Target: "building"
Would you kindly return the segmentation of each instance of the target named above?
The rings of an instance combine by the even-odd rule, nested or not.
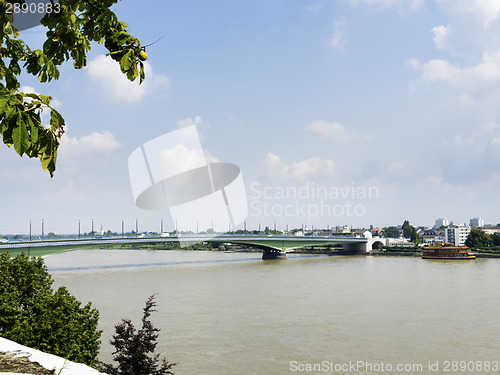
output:
[[[346,225],[342,226],[344,227],[337,226],[336,229],[335,234],[338,235],[350,235],[351,233],[351,229]]]
[[[484,225],[484,220],[480,218],[473,218],[471,219],[470,220],[470,226],[471,228],[476,227],[483,227]]]
[[[491,234],[500,233],[500,226],[485,226],[481,228],[486,234]]]
[[[433,229],[425,229],[420,235],[419,233],[422,242],[426,244],[431,244],[435,243],[440,242],[439,239],[437,231]]]
[[[388,238],[387,241],[387,246],[396,247],[410,247],[414,246],[414,242],[413,244],[409,239],[399,237],[401,238]]]
[[[435,242],[439,243],[443,243],[446,242],[445,239],[445,235],[446,229],[444,228],[438,228],[440,229],[435,229],[436,237],[437,241]]]
[[[435,222],[434,228],[439,228],[443,226],[447,227],[446,226],[450,225],[450,221],[443,218],[438,218]]]
[[[362,235],[362,237],[367,238],[373,238],[372,232],[370,231],[364,231]]]
[[[449,225],[445,230],[445,242],[453,244],[456,246],[464,246],[467,238],[470,232],[470,227],[465,225]]]

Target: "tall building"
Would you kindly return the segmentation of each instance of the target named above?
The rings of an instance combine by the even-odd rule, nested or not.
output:
[[[438,218],[435,222],[434,228],[439,228],[443,226],[448,226],[450,224],[449,220],[447,220],[443,218]]]
[[[449,225],[445,230],[445,242],[453,244],[456,246],[464,246],[467,238],[470,232],[470,227],[465,225]]]
[[[484,220],[480,218],[473,218],[471,219],[470,220],[470,227],[483,227],[484,225]]]

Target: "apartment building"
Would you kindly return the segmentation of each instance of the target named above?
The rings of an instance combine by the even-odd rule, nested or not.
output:
[[[464,224],[465,225],[450,225],[445,228],[445,242],[454,244],[456,246],[464,246],[467,238],[470,232],[470,227]]]

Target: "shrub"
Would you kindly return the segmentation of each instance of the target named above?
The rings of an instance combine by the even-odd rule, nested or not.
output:
[[[157,311],[153,308],[157,306],[154,300],[155,294],[149,297],[143,310],[142,328],[137,331],[130,319],[123,319],[122,322],[115,326],[115,333],[110,341],[115,348],[113,355],[113,360],[119,363],[116,367],[111,364],[107,364],[99,361],[97,365],[97,369],[110,375],[175,375],[170,371],[177,363],[172,363],[163,358],[160,361],[160,354],[153,354],[156,348],[159,329],[154,327],[152,323],[149,319],[151,313]]]
[[[63,357],[69,360],[86,364],[91,366],[95,365],[99,349],[101,332],[97,328],[99,314],[95,308],[91,308],[91,302],[81,308],[81,303],[62,286],[53,293],[52,286],[53,280],[46,267],[42,258],[30,258],[23,253],[10,260],[9,253],[5,252],[0,255],[0,336],[27,346],[49,353]]]

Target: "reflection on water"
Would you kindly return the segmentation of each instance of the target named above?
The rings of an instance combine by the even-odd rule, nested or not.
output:
[[[114,325],[124,318],[130,318],[139,325],[143,306],[148,296],[157,292],[158,312],[153,315],[153,321],[161,329],[158,348],[169,360],[180,363],[174,370],[178,374],[281,374],[299,372],[296,364],[345,364],[358,361],[394,366],[392,373],[404,373],[396,370],[396,364],[422,364],[423,374],[448,374],[444,370],[445,361],[498,361],[500,315],[499,262],[493,259],[464,262],[428,261],[410,257],[291,257],[287,260],[262,261],[260,253],[233,253],[180,251],[83,250],[47,257],[45,261],[55,280],[55,286],[65,285],[82,302],[90,301],[100,310],[100,328],[103,329],[101,359],[109,362],[112,349],[108,343]],[[439,361],[439,371],[428,371],[429,362]],[[351,374],[382,373],[361,368]],[[320,373],[348,373],[332,367]]]

